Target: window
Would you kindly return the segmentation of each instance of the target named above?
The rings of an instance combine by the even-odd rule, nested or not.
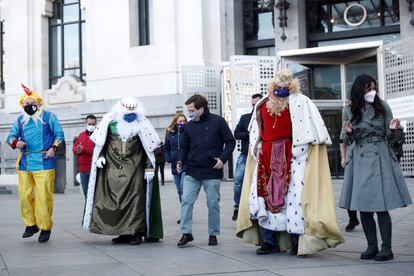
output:
[[[87,80],[86,79],[85,67],[83,65],[83,58],[85,55],[83,44],[85,29],[84,11],[80,7],[80,0],[57,0],[53,2],[53,16],[49,22],[49,61],[50,73],[49,75],[50,85],[54,85],[61,76],[73,76],[83,81]]]
[[[0,21],[0,89],[4,91],[2,92],[4,93],[5,86],[4,79],[4,49],[3,45],[4,37],[4,21]]]
[[[308,37],[308,43],[310,47],[318,46],[318,42],[330,40],[334,40],[348,38],[363,37],[381,34],[399,33],[399,5],[398,0],[375,0],[347,1],[342,0],[338,1],[332,0],[307,0],[306,2]]]
[[[341,78],[340,65],[308,65],[292,64],[290,68],[294,73],[297,78],[299,79],[302,93],[308,96],[309,98],[317,100],[342,100],[341,91]]]
[[[152,8],[152,1],[150,0],[138,0],[138,12],[139,34],[139,45],[141,46],[146,45],[150,45],[151,43],[151,34],[152,30],[150,22],[150,15]]]
[[[377,63],[377,59],[375,55],[374,57],[372,57],[361,60],[348,64],[346,64],[346,99],[350,99],[351,90],[353,83],[357,76],[363,74],[367,74],[371,76],[375,79],[378,79]]]
[[[272,5],[267,8],[260,8],[260,1],[256,0],[243,0],[243,20],[244,38],[245,54],[250,55],[274,55],[275,50],[274,19],[274,9]]]

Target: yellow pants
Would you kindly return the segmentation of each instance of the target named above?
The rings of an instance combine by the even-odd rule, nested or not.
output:
[[[49,230],[53,227],[52,216],[55,170],[43,170],[45,171],[32,172],[18,171],[18,176],[19,186],[18,186],[20,201],[20,208],[21,216],[26,226],[37,225],[42,230]]]

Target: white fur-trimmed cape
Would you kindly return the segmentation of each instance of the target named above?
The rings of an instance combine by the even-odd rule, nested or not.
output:
[[[114,113],[111,112],[104,115],[102,120],[96,129],[90,137],[95,144],[93,155],[89,182],[88,185],[88,190],[84,215],[83,220],[83,228],[88,231],[90,231],[90,227],[95,191],[96,179],[97,171],[96,162],[105,144],[108,133],[109,124],[115,119]],[[154,128],[145,116],[139,113],[138,119],[138,134],[146,153],[153,167],[155,167],[155,157],[153,152],[160,145],[160,139]]]
[[[293,146],[297,146],[311,144],[323,144],[330,145],[332,142],[323,120],[315,104],[306,96],[300,93],[296,93],[289,96],[289,107],[290,117],[292,124],[292,140]],[[255,155],[254,150],[256,143],[260,137],[259,128],[256,117],[258,111],[257,108],[261,106],[269,98],[266,96],[256,104],[248,129],[250,133],[249,146],[252,155],[257,161],[259,157]],[[268,213],[261,199],[257,197],[257,171],[252,181],[249,203],[250,214],[254,217],[256,217],[260,214]],[[303,172],[297,172],[303,176],[304,174],[304,170]],[[302,170],[306,169],[302,166]]]

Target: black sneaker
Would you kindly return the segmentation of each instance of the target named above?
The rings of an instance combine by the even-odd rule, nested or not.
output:
[[[40,243],[44,243],[46,242],[50,239],[51,231],[52,230],[41,230],[41,232],[39,236],[38,240]]]
[[[256,254],[260,255],[264,255],[273,253],[277,253],[281,251],[280,250],[278,246],[274,246],[269,243],[265,242],[260,248],[256,250]]]
[[[348,224],[345,228],[346,233],[347,232],[351,232],[354,231],[355,227],[359,225],[360,224],[358,220],[354,221],[350,220]]]
[[[180,218],[178,221],[177,219],[177,224],[180,224],[181,222]]]
[[[132,235],[121,235],[116,238],[112,239],[112,243],[117,244],[126,244],[130,242],[132,238]]]
[[[232,220],[235,221],[237,220],[238,216],[238,209],[235,209],[233,213]]]
[[[22,236],[23,238],[27,238],[32,236],[39,231],[39,227],[38,229],[37,225],[32,225],[34,226],[27,226],[25,230],[25,231]]]
[[[194,239],[191,233],[189,234],[183,234],[181,238],[177,244],[178,247],[183,246],[187,244],[189,242],[193,241]]]
[[[211,235],[210,234],[209,239],[208,245],[211,246],[215,246],[218,244],[217,237],[215,235]]]

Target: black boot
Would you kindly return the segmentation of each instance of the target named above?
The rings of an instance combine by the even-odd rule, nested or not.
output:
[[[357,211],[347,210],[348,211],[349,221],[348,225],[345,227],[345,231],[347,232],[351,232],[354,231],[355,227],[355,226],[359,225],[359,222],[357,218]]]
[[[361,221],[364,232],[365,235],[368,243],[368,248],[361,254],[360,258],[363,259],[374,259],[376,256],[378,252],[376,225],[373,217],[373,213],[371,212],[361,212]]]
[[[209,235],[209,239],[208,244],[210,246],[216,246],[218,244],[217,237],[214,235]]]
[[[130,242],[132,238],[132,235],[128,234],[130,235],[121,235],[116,238],[112,239],[112,243],[117,244],[126,244]]]
[[[298,253],[299,237],[299,235],[297,234],[292,234],[291,236],[291,240],[292,248],[289,253],[291,255],[297,255]]]
[[[132,238],[129,243],[131,245],[137,245],[141,244],[143,235],[142,233],[135,233],[132,237]]]
[[[50,239],[51,231],[52,230],[41,230],[41,232],[39,236],[38,240],[40,243],[44,243],[46,242]]]
[[[23,238],[27,238],[32,236],[39,231],[39,227],[38,229],[37,225],[32,225],[34,226],[27,226],[25,230],[25,231],[22,236]]]
[[[387,261],[393,259],[393,253],[391,249],[392,229],[392,222],[390,216],[388,212],[378,212],[377,214],[379,227],[382,241],[382,244],[380,252],[376,255],[375,260],[376,261]]]
[[[236,221],[238,217],[238,209],[234,209],[234,210],[232,218],[233,221]]]
[[[264,242],[262,246],[258,249],[256,250],[256,254],[260,255],[264,255],[273,253],[277,253],[280,252],[280,249],[278,245],[272,245],[269,243],[268,242]]]

